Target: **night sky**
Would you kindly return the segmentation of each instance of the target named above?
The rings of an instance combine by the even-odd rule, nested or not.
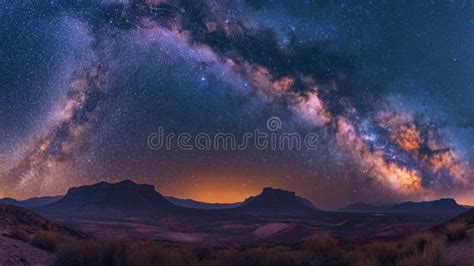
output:
[[[35,196],[64,194],[69,187],[103,181],[118,181],[126,178],[155,185],[161,194],[212,202],[235,202],[260,192],[263,187],[272,186],[294,191],[321,207],[335,207],[358,201],[376,203],[454,197],[461,203],[474,204],[472,164],[474,160],[474,2],[466,0],[452,1],[400,1],[234,0],[192,0],[123,1],[99,0],[68,1],[52,0],[48,1],[1,1],[0,10],[0,197],[26,198]],[[214,134],[225,132],[241,137],[247,132],[268,131],[267,122],[273,116],[281,120],[281,132],[314,133],[319,136],[316,150],[280,150],[249,148],[242,150],[219,149],[186,151],[178,148],[154,150],[148,146],[149,136],[161,127],[168,133]]]

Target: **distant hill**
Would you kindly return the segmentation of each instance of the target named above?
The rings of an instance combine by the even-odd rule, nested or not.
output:
[[[13,229],[18,230],[22,230],[30,234],[42,231],[51,231],[71,236],[81,236],[81,234],[75,231],[55,223],[32,211],[22,207],[1,203],[0,204],[0,231],[8,231]]]
[[[238,207],[242,205],[242,202],[234,203],[209,203],[201,202],[190,199],[181,199],[170,196],[165,196],[165,200],[166,199],[175,205],[187,208],[198,209],[214,210],[223,209],[229,209]]]
[[[468,209],[460,205],[453,199],[448,198],[438,199],[440,200],[417,202],[411,202],[411,201],[398,204],[390,205],[379,206],[363,203],[355,203],[341,209],[339,211],[348,212],[373,213],[373,212],[384,213],[461,213],[467,211]]]
[[[436,232],[444,232],[444,231],[449,224],[458,223],[466,223],[469,228],[474,228],[474,209],[469,209],[469,210],[463,213],[462,213],[455,217],[444,222],[433,227],[433,231]]]
[[[38,234],[44,234],[49,237],[46,241],[50,239],[62,239],[62,241],[69,241],[75,239],[80,239],[88,237],[88,236],[78,231],[73,230],[53,222],[42,216],[28,209],[21,207],[8,204],[0,203],[0,265],[55,265],[55,255],[32,245],[31,242]]]
[[[19,206],[19,201],[15,200],[17,199],[9,198],[2,198],[1,200],[0,198],[0,203],[8,204],[12,205]]]
[[[10,198],[6,198],[0,199],[1,204],[2,203],[9,204],[17,206],[26,207],[38,207],[47,205],[55,202],[61,199],[64,196],[47,196],[43,197],[36,197],[24,200],[18,200]]]
[[[352,204],[340,209],[340,211],[347,212],[378,212],[382,210],[383,208],[384,207],[364,203],[359,202],[357,203]]]
[[[111,183],[103,182],[91,185],[70,188],[66,195],[57,201],[45,206],[34,208],[38,211],[47,215],[56,214],[87,216],[102,216],[119,215],[133,216],[135,215],[174,214],[199,216],[208,215],[208,212],[200,212],[199,209],[209,211],[217,211],[221,210],[226,212],[257,215],[262,214],[297,214],[312,212],[317,209],[309,201],[296,195],[292,192],[268,187],[263,189],[262,194],[249,198],[242,203],[228,204],[212,204],[189,200],[178,199],[173,197],[165,197],[158,193],[152,185],[142,184],[138,184],[130,180],[126,180],[118,183]]]
[[[275,189],[270,187],[263,188],[262,194],[251,197],[242,202],[232,203],[206,203],[197,201],[190,199],[181,199],[167,196],[165,198],[175,205],[195,209],[217,210],[224,209],[232,209],[240,207],[249,206],[246,208],[255,208],[257,204],[262,208],[278,209],[281,208],[299,209],[302,207],[305,209],[309,208],[312,209],[316,209],[309,200],[303,198],[295,195],[295,193],[279,189]]]
[[[296,196],[295,192],[292,192],[284,190],[267,187],[263,189],[262,193],[258,195],[245,200],[240,207],[235,208],[235,210],[256,214],[292,214],[313,212],[318,209],[313,206],[309,200]]]
[[[130,180],[125,180],[114,184],[105,182],[97,183],[97,184],[71,188],[63,198],[51,204],[41,207],[40,211],[75,214],[81,214],[104,215],[126,213],[151,213],[162,210],[168,210],[181,208],[174,205],[163,197],[160,193],[156,192],[154,186],[145,184],[138,184]]]

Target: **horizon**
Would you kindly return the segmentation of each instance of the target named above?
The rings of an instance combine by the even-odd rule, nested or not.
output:
[[[428,202],[446,199],[452,199],[458,204],[462,206],[474,206],[474,203],[467,203],[459,201],[455,198],[444,197],[438,198],[427,199],[417,200],[408,200],[396,202],[390,202],[378,203],[367,201],[359,201],[349,202],[343,205],[338,206],[334,207],[330,207],[322,206],[308,198],[300,194],[296,191],[289,190],[281,187],[263,186],[259,192],[253,194],[249,194],[243,198],[241,198],[235,201],[210,201],[202,200],[198,198],[192,198],[187,196],[171,195],[161,193],[159,189],[154,185],[150,183],[137,182],[132,179],[125,179],[114,181],[110,181],[106,180],[100,181],[93,183],[88,183],[76,186],[73,186],[69,188],[86,186],[90,186],[102,183],[112,184],[112,185],[120,183],[126,181],[130,181],[138,185],[150,185],[154,187],[155,192],[159,193],[164,197],[172,197],[181,200],[191,200],[197,202],[208,204],[237,204],[243,202],[251,197],[257,196],[261,194],[265,188],[280,189],[286,191],[293,192],[297,195],[310,201],[315,207],[324,209],[329,210],[337,210],[341,208],[360,203],[365,204],[376,206],[394,205],[402,203],[411,202],[419,203],[422,202]],[[67,190],[64,194],[50,195],[43,195],[30,197],[22,199],[18,198],[14,198],[0,195],[0,199],[4,199],[8,198],[21,201],[27,200],[35,198],[50,197],[63,197],[67,195]]]

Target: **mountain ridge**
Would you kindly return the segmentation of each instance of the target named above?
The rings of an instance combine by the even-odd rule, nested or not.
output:
[[[126,180],[116,183],[102,182],[90,185],[70,188],[64,197],[53,203],[38,208],[39,212],[81,215],[105,215],[152,214],[163,214],[178,211],[182,214],[186,213],[191,214],[195,214],[198,209],[209,211],[223,211],[237,213],[262,214],[283,214],[308,213],[318,210],[310,201],[299,196],[294,192],[269,187],[265,187],[259,195],[253,196],[240,203],[226,204],[212,204],[163,196],[155,190],[154,186],[146,184],[138,184],[130,180]]]
[[[233,210],[236,210],[253,214],[284,214],[311,213],[318,210],[310,201],[304,198],[297,196],[295,192],[287,191],[286,190],[269,187],[265,187],[259,195],[253,196],[246,199],[241,205]]]
[[[46,211],[59,212],[86,213],[91,214],[130,213],[147,213],[165,210],[178,209],[179,207],[174,205],[163,197],[162,195],[155,190],[154,186],[146,184],[138,184],[130,180],[126,180],[115,183],[102,182],[78,187],[73,187],[69,189],[65,196],[56,202],[42,207],[41,210]]]
[[[35,197],[23,200],[17,200],[13,198],[4,198],[0,199],[0,203],[2,203],[23,207],[39,207],[47,205],[55,202],[61,199],[63,196],[57,195],[59,196],[51,196]]]
[[[362,212],[360,213],[369,212],[392,213],[410,213],[414,212],[423,213],[460,213],[469,210],[463,206],[458,204],[454,199],[450,198],[442,198],[437,200],[416,202],[410,201],[395,204],[385,205],[376,205],[360,202],[351,204],[338,210],[342,212]]]

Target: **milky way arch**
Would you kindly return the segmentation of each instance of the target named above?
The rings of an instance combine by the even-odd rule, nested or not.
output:
[[[326,141],[334,146],[334,153],[347,153],[369,179],[396,193],[411,196],[429,195],[431,191],[444,186],[467,186],[470,182],[462,163],[434,124],[428,117],[402,110],[378,95],[366,90],[360,85],[350,60],[328,48],[321,42],[301,43],[295,38],[282,41],[272,29],[246,22],[238,13],[229,12],[223,3],[216,1],[146,1],[126,4],[107,3],[87,5],[63,5],[57,16],[71,16],[81,21],[92,40],[90,46],[90,56],[84,59],[70,78],[63,100],[53,108],[55,114],[44,135],[37,137],[27,150],[4,174],[3,180],[20,195],[41,194],[60,180],[66,164],[88,145],[87,140],[97,123],[97,117],[118,85],[115,80],[121,80],[113,71],[114,38],[118,35],[126,36],[127,40],[145,46],[157,43],[174,46],[181,56],[208,66],[207,71],[223,74],[222,79],[236,87],[247,86],[246,94],[263,102],[283,106],[301,122],[324,132]]]

